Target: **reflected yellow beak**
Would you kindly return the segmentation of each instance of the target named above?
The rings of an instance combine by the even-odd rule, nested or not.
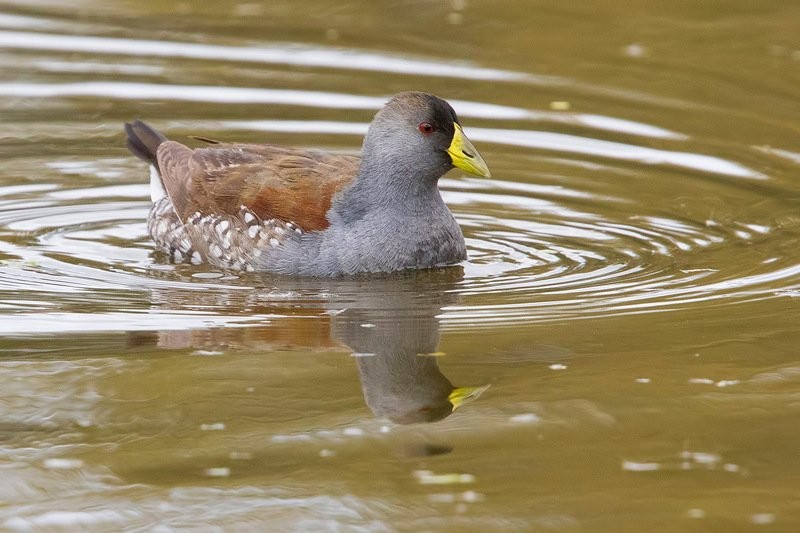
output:
[[[490,178],[491,174],[488,167],[482,157],[469,140],[464,134],[460,124],[454,124],[455,130],[452,141],[447,151],[451,158],[453,165],[467,172],[481,177]]]
[[[489,385],[478,387],[460,387],[455,389],[450,393],[449,398],[450,403],[453,405],[453,412],[466,401],[470,401],[475,399],[481,395],[486,390],[491,386]]]

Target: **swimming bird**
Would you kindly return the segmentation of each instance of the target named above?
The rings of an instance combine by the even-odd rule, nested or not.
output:
[[[439,193],[438,180],[454,166],[477,176],[491,177],[486,163],[464,133],[453,107],[438,97],[423,92],[404,92],[393,97],[375,116],[364,139],[361,157],[264,144],[227,144],[200,138],[210,144],[196,150],[169,139],[139,119],[125,124],[128,149],[151,165],[150,190],[153,204],[148,217],[148,231],[157,246],[176,262],[207,263],[217,268],[293,275],[327,277],[438,267],[458,263],[467,258],[463,233]]]

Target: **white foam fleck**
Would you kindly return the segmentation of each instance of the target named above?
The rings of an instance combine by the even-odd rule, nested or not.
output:
[[[420,484],[427,485],[438,485],[465,484],[474,483],[476,479],[475,475],[464,473],[453,473],[437,474],[427,470],[418,470],[413,472],[414,476]]]
[[[540,421],[540,417],[533,413],[523,413],[521,414],[514,415],[510,417],[509,421],[513,423],[535,423]]]
[[[202,350],[196,350],[191,353],[191,355],[200,356],[217,356],[224,355],[224,351]]]
[[[661,464],[654,462],[638,462],[634,461],[624,460],[622,463],[622,470],[627,471],[640,472],[644,472],[657,471],[661,469]]]
[[[714,380],[706,378],[691,378],[687,381],[692,384],[709,384],[713,385],[715,383]]]
[[[750,522],[757,525],[762,525],[771,524],[775,522],[776,518],[775,514],[771,513],[757,513],[750,516]]]
[[[207,468],[204,472],[206,476],[213,477],[229,477],[231,473],[230,468],[224,467],[213,467],[211,468]]]

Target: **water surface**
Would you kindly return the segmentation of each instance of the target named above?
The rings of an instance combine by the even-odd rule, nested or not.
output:
[[[301,10],[294,2],[40,2],[0,2],[0,136],[0,470],[0,527],[11,530],[202,528],[257,530],[537,530],[644,531],[770,529],[792,531],[800,527],[798,432],[800,272],[800,111],[795,90],[800,82],[799,12],[794,2],[708,4],[640,2],[637,7],[594,0],[574,7],[525,2],[306,2]],[[121,124],[133,118],[147,119],[177,141],[194,134],[229,140],[280,143],[356,154],[373,113],[390,95],[409,88],[433,92],[450,100],[493,171],[492,181],[450,173],[440,185],[467,238],[470,259],[456,268],[363,279],[299,280],[170,264],[154,252],[144,224],[149,202],[146,168],[125,150]]]

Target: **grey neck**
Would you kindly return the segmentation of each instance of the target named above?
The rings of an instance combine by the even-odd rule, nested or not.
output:
[[[370,212],[402,212],[412,216],[418,216],[446,208],[438,188],[438,176],[430,176],[420,175],[419,170],[407,168],[400,162],[395,161],[389,162],[380,161],[379,158],[371,158],[368,162],[362,163],[359,173],[352,185],[340,193],[332,207],[332,211],[344,224],[352,224],[366,217]]]

